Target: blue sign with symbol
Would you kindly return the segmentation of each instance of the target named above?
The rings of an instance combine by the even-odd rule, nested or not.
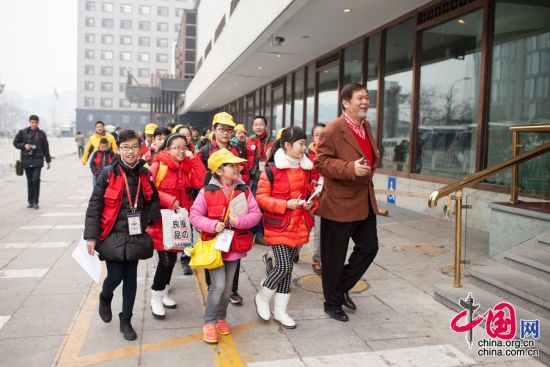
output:
[[[387,189],[389,192],[387,196],[387,204],[394,205],[396,205],[396,197],[394,193],[392,193],[396,191],[396,177],[392,176],[388,176],[388,187]]]
[[[531,337],[536,340],[540,338],[540,321],[538,320],[527,320],[521,319],[520,322],[521,327],[520,328],[520,338],[523,339],[528,338],[526,337]]]

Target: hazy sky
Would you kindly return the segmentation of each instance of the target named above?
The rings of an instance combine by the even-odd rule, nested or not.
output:
[[[18,92],[26,97],[30,97],[40,93],[53,93],[55,87],[60,95],[64,91],[76,91],[76,58],[77,0],[0,0],[0,84],[6,84],[5,89]]]

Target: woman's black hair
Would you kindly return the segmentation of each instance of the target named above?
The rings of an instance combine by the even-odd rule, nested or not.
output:
[[[306,135],[303,129],[299,127],[295,126],[286,128],[282,131],[281,138],[276,140],[271,149],[270,156],[267,162],[273,162],[275,154],[279,148],[283,148],[285,143],[289,142],[288,143],[292,144],[297,141],[302,139],[306,140]]]
[[[153,137],[154,135],[154,137],[162,135],[167,136],[168,136],[171,134],[171,130],[166,127],[157,127],[154,131]]]
[[[142,141],[139,135],[133,130],[123,130],[119,135],[119,139],[116,146],[120,146],[123,142],[131,140],[137,139],[140,145]]]
[[[321,127],[325,128],[326,126],[326,124],[322,123],[317,123],[313,125],[311,132],[311,136],[313,137],[315,129],[319,127]]]
[[[189,144],[186,137],[178,133],[174,133],[169,135],[161,146],[158,151],[161,151],[166,149],[167,148],[171,147],[173,142],[177,139],[181,138],[185,140],[187,147]]]

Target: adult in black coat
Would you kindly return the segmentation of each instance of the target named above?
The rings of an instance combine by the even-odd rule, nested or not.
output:
[[[101,319],[106,322],[110,322],[112,318],[111,303],[114,290],[123,282],[122,311],[119,315],[120,319],[120,330],[126,340],[135,340],[137,336],[130,322],[137,289],[137,269],[139,260],[153,257],[153,241],[145,230],[148,225],[152,224],[159,212],[159,197],[148,170],[144,166],[144,161],[139,159],[139,151],[142,145],[138,136],[132,129],[120,133],[119,150],[112,165],[105,168],[98,178],[86,212],[84,238],[87,242],[89,255],[92,255],[96,249],[101,259],[106,260],[107,272],[100,295],[99,312]],[[139,221],[141,229],[137,234],[130,234],[128,219],[132,212],[139,213]],[[138,205],[134,207],[136,195]]]
[[[21,150],[21,155],[20,159],[22,167],[24,168],[27,180],[28,194],[28,208],[32,208],[39,209],[39,204],[40,180],[41,170],[44,165],[44,159],[47,163],[47,169],[50,169],[51,158],[46,133],[38,128],[39,118],[36,114],[29,117],[29,127],[19,131],[14,140],[13,144],[17,149]]]

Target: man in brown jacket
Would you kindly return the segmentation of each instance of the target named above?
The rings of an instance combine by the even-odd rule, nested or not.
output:
[[[341,321],[349,321],[348,315],[342,310],[342,304],[353,311],[357,308],[349,296],[349,290],[359,281],[374,259],[378,250],[378,243],[376,223],[376,214],[378,210],[372,182],[372,178],[379,156],[369,122],[364,119],[369,106],[369,98],[365,87],[360,84],[346,84],[342,89],[340,99],[344,109],[343,114],[329,124],[321,134],[314,166],[324,178],[324,188],[315,214],[321,216],[321,249],[322,279],[325,300],[324,305],[325,311],[331,318]],[[355,245],[346,265],[345,261],[350,238],[354,241]]]

